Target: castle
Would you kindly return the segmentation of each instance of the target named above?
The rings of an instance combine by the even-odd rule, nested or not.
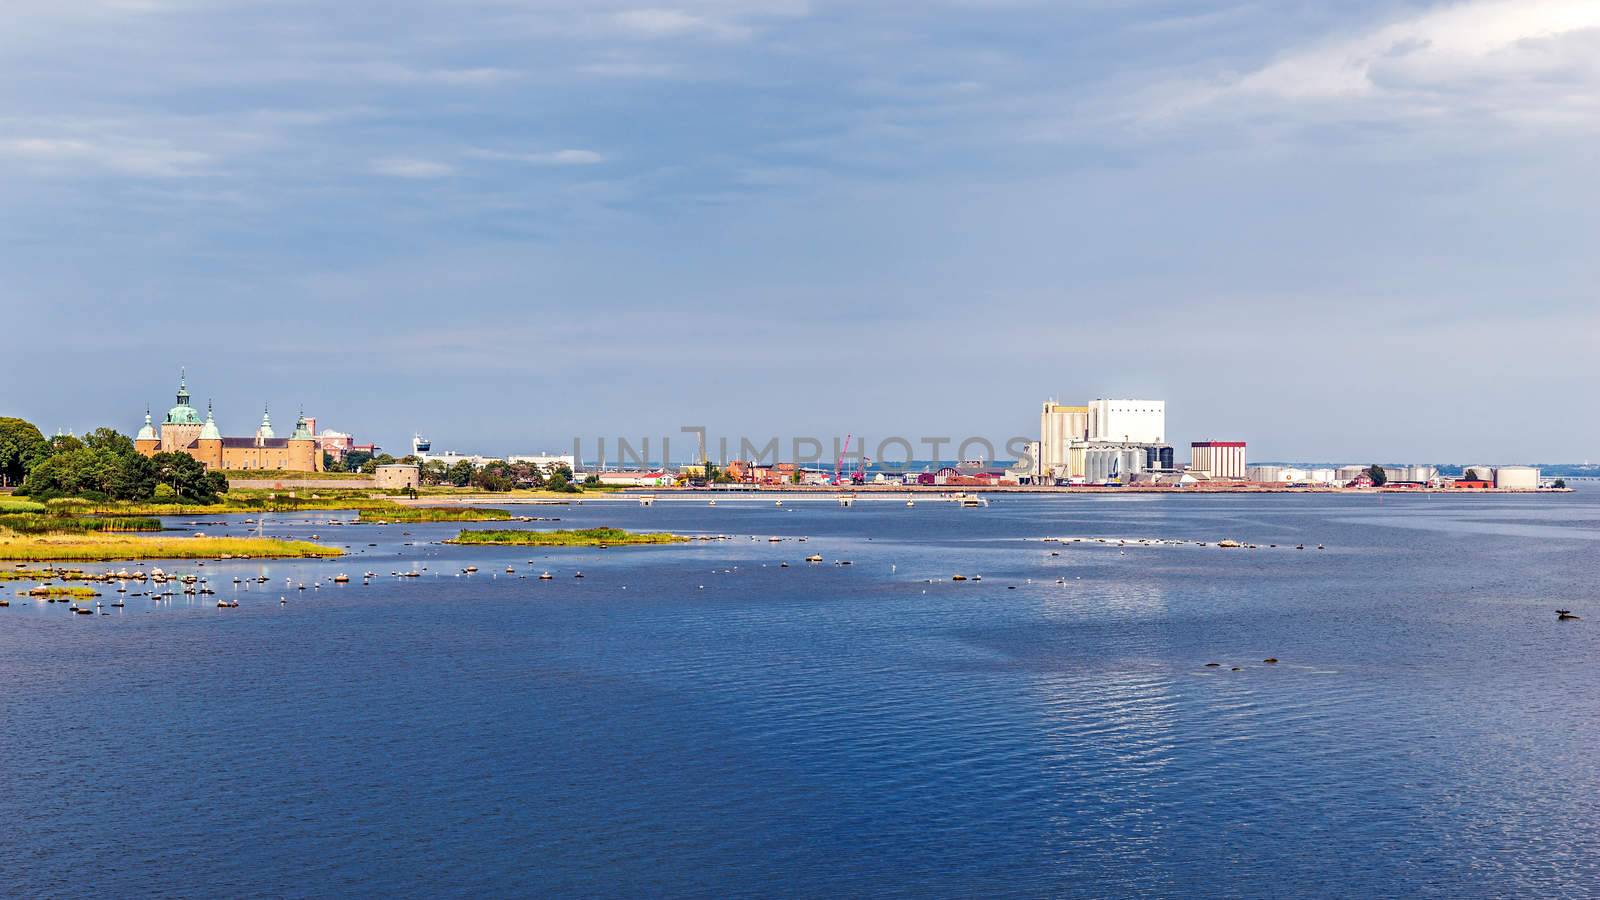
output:
[[[214,470],[273,470],[314,472],[323,470],[323,455],[319,442],[311,432],[303,415],[298,418],[294,432],[287,438],[277,438],[265,410],[260,425],[253,437],[223,437],[216,426],[210,404],[204,420],[191,405],[185,378],[182,374],[175,404],[157,430],[148,411],[134,441],[137,451],[147,456],[162,452],[183,452]]]

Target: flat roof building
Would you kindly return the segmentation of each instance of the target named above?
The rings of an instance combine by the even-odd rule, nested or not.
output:
[[[1244,479],[1247,473],[1246,458],[1246,441],[1201,441],[1191,443],[1191,469],[1203,472],[1213,478],[1224,479]]]

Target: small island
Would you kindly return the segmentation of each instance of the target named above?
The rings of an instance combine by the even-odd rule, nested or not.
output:
[[[445,542],[455,544],[521,546],[585,546],[602,547],[632,545],[683,543],[691,541],[689,537],[668,533],[635,533],[622,529],[605,527],[582,529],[542,531],[531,530],[462,530],[457,537]]]
[[[358,520],[364,523],[388,522],[400,523],[487,521],[503,521],[513,519],[512,514],[505,509],[467,506],[407,506],[396,504],[389,507],[362,509],[358,511]]]

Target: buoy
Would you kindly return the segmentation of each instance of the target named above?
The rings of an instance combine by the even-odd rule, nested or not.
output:
[[[1211,668],[1214,667],[1220,667],[1221,664],[1216,662],[1209,662],[1205,664],[1205,667]]]

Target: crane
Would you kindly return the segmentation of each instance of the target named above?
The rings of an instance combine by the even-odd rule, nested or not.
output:
[[[837,485],[842,484],[842,469],[844,457],[848,454],[850,444],[854,434],[847,434],[847,438],[837,459],[833,475],[832,484]]]

